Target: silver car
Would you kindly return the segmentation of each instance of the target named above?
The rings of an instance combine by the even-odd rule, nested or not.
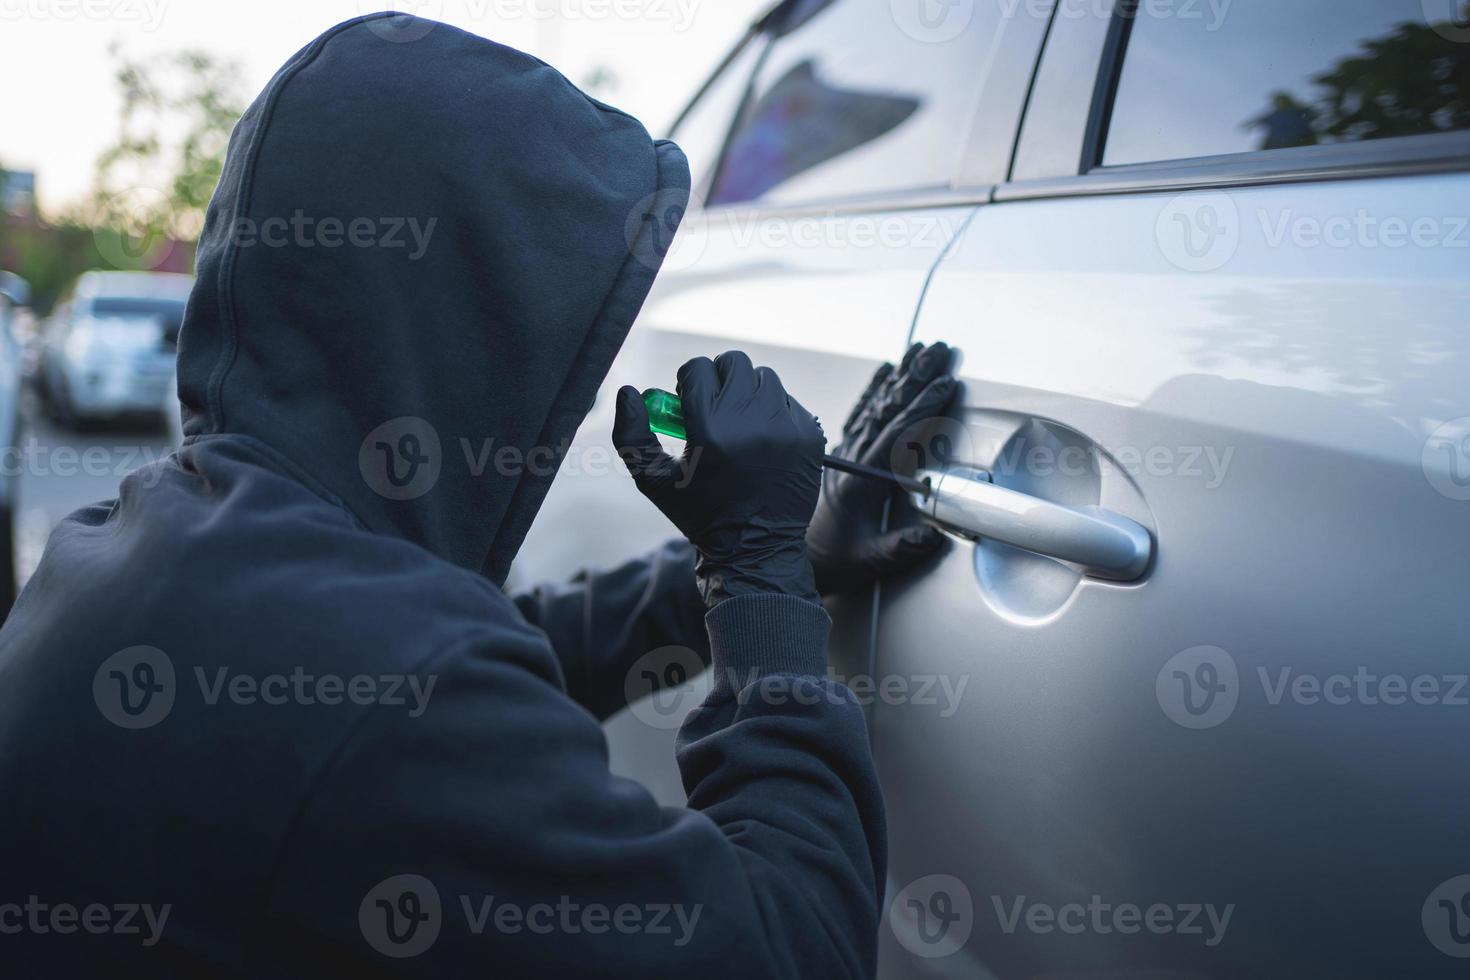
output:
[[[946,340],[961,350],[962,397],[951,416],[916,429],[891,462],[937,481],[933,498],[893,501],[893,520],[936,520],[953,534],[943,558],[865,599],[834,604],[833,670],[864,697],[887,804],[891,847],[881,977],[1463,977],[1470,951],[1470,638],[1465,627],[1470,564],[1470,16],[1453,0],[965,2],[785,2],[749,32],[672,131],[695,165],[697,195],[659,282],[607,384],[668,387],[685,358],[739,346],[767,365],[835,432],[875,366],[916,341]],[[613,467],[599,467],[613,411],[607,397],[588,419],[524,551],[520,580],[563,574],[588,555],[607,562],[672,532]],[[608,725],[614,764],[674,802],[683,798],[671,765],[673,730],[700,693],[699,683],[636,705]]]
[[[82,422],[158,412],[172,381],[178,332],[193,279],[190,275],[166,273],[92,271],[81,275],[72,293],[62,300],[45,326],[38,375],[39,393],[49,414],[63,421]]]
[[[30,286],[23,278],[6,271],[0,271],[0,621],[7,615],[15,597],[17,584],[15,566],[15,518],[18,485],[22,467],[20,393],[22,377],[22,348],[16,333],[17,321],[29,316]]]

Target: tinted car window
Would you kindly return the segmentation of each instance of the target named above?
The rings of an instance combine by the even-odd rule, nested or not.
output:
[[[1426,0],[1235,0],[1216,15],[1201,3],[1197,17],[1150,15],[1144,6],[1132,26],[1104,152],[1104,165],[1119,165],[1470,129],[1470,28],[1453,19],[1430,21],[1425,15],[1438,5]]]
[[[182,317],[186,305],[184,301],[160,299],[121,297],[100,297],[91,302],[91,314],[98,318],[121,317],[160,317],[165,318]]]
[[[685,153],[690,166],[692,185],[697,191],[703,191],[737,115],[752,72],[767,41],[760,39],[752,43],[747,43],[711,82],[679,121],[670,135]]]
[[[792,6],[785,21],[775,26],[771,47],[758,71],[707,198],[710,205],[754,201],[788,203],[947,185],[953,176],[968,132],[1003,4],[892,4],[886,0],[805,0]],[[910,7],[934,16],[909,18]]]

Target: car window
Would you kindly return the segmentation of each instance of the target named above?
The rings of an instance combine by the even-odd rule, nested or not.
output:
[[[1102,160],[1109,166],[1436,133],[1470,128],[1470,27],[1452,18],[1451,4],[1409,0],[1236,0],[1215,14],[1202,4],[1199,16],[1150,14],[1145,2],[1132,25]],[[1439,6],[1445,7],[1443,21],[1425,16]]]
[[[183,316],[186,304],[183,300],[125,297],[100,297],[92,301],[91,314],[97,318],[152,317],[174,318]]]
[[[670,134],[686,155],[691,170],[691,185],[699,194],[706,190],[710,175],[734,123],[753,70],[766,43],[762,38],[745,44],[704,90],[679,120]]]
[[[955,173],[971,123],[1003,4],[897,4],[884,0],[805,0],[791,5],[784,20],[773,26],[771,46],[759,68],[708,195],[710,205],[758,201],[783,204],[948,185]]]

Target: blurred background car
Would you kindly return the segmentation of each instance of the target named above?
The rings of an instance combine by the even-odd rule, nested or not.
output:
[[[175,374],[170,380],[162,402],[162,412],[166,426],[169,445],[176,447],[181,446],[184,438],[181,410],[178,400],[177,378]]]
[[[22,426],[20,402],[21,380],[21,344],[16,335],[16,326],[29,320],[30,287],[25,280],[12,273],[0,271],[0,621],[7,614],[14,600],[17,586],[14,547],[15,538],[14,527],[20,460],[19,445]]]
[[[36,382],[43,409],[51,419],[74,426],[128,416],[158,414],[173,380],[177,340],[193,276],[171,273],[93,271],[80,277],[71,295],[62,299],[44,326]]]

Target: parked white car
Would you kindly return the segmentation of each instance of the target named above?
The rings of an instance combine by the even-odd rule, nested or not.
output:
[[[801,1],[780,4],[725,62],[673,130],[696,169],[697,201],[607,386],[669,387],[685,358],[743,347],[836,432],[874,367],[916,341],[946,340],[961,350],[962,404],[904,446],[895,465],[947,474],[938,501],[954,542],[940,561],[866,599],[834,604],[833,671],[864,684],[891,839],[882,977],[1461,977],[1470,951],[1470,717],[1465,618],[1470,559],[1470,21],[1452,0],[1237,0],[1233,3]],[[523,552],[518,581],[561,576],[583,560],[611,561],[674,533],[614,467],[592,465],[609,441],[611,397],[588,418]],[[671,747],[679,713],[698,702],[698,684],[625,712],[608,725],[614,765],[678,802]],[[1121,518],[1147,530],[1147,565],[1079,557],[1074,531]],[[911,502],[895,497],[894,520],[925,519]]]
[[[127,415],[157,413],[174,375],[177,337],[193,278],[187,274],[95,271],[82,274],[71,294],[60,302],[45,326],[37,382],[43,405],[51,416],[68,423],[104,420]]]
[[[16,334],[16,323],[24,316],[29,316],[30,288],[26,281],[13,273],[0,270],[0,455],[0,514],[0,621],[8,614],[16,593],[14,521],[20,472],[20,444],[22,427],[20,402],[22,350]]]

